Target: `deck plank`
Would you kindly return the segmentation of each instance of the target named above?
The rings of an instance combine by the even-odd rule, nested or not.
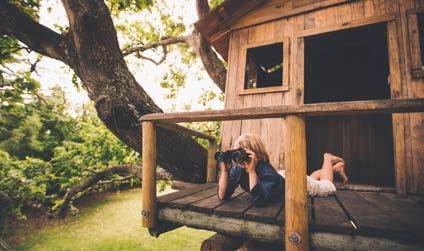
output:
[[[372,203],[377,208],[394,221],[399,224],[403,226],[403,228],[411,232],[411,235],[417,235],[417,237],[424,237],[424,207],[415,207],[411,206],[411,201],[407,201],[410,199],[401,199],[397,198],[392,194],[387,194],[383,195],[378,193],[368,193],[364,192],[359,194],[368,201]],[[392,198],[393,200],[389,199]]]
[[[181,208],[187,208],[189,204],[209,197],[217,194],[217,186],[214,186],[214,187],[204,190],[177,199],[167,202],[167,203],[170,207]]]
[[[371,203],[362,197],[358,192],[354,191],[337,191],[336,196],[342,204],[353,219],[355,223],[358,227],[360,233],[368,235],[381,236],[383,235],[388,236],[397,236],[401,233],[406,231],[403,226],[399,225],[382,212]]]
[[[208,189],[212,187],[216,186],[216,183],[203,183],[205,184],[201,184],[195,185],[187,189],[171,193],[158,197],[157,200],[158,205],[163,205],[165,206],[167,202],[186,196],[187,196],[194,193]]]
[[[309,201],[308,205],[311,229],[313,233],[332,233],[370,237],[381,237],[404,241],[410,240],[415,243],[424,242],[424,206],[415,199],[407,198],[397,198],[394,194],[373,192],[343,191],[338,190],[335,196],[325,197],[316,197]],[[217,222],[216,226],[204,228],[218,232],[226,228],[220,224],[223,219],[233,222],[238,222],[233,228],[239,228],[245,226],[242,224],[264,224],[274,231],[283,231],[285,212],[283,203],[272,203],[266,207],[258,208],[252,207],[250,200],[250,194],[238,187],[229,201],[219,200],[216,194],[216,184],[203,184],[186,190],[160,197],[164,202],[159,205],[159,212],[162,218],[178,224],[187,225],[193,220],[197,222],[198,219],[186,218],[193,214],[201,214],[208,217],[207,221],[212,220]],[[180,210],[181,215],[173,215],[173,220],[164,214],[173,210]],[[360,230],[356,231],[350,223],[351,218]]]
[[[253,206],[248,209],[244,214],[244,218],[250,220],[274,224],[278,224],[276,220],[281,208],[283,205],[282,201],[277,203],[272,203],[264,207],[257,207]]]
[[[337,232],[351,233],[356,231],[350,222],[350,220],[341,207],[334,196],[328,196],[326,197],[317,197],[313,199],[313,207],[314,213],[312,221],[312,226],[314,230],[319,230]]]
[[[247,192],[231,200],[226,202],[220,206],[214,209],[214,213],[215,213],[222,216],[238,218],[242,218],[244,213],[252,204],[250,200],[251,196],[250,193],[247,193]]]
[[[195,211],[207,213],[212,213],[215,208],[225,203],[226,201],[221,200],[216,196],[212,196],[195,202],[188,205],[187,206],[188,209]],[[238,196],[244,192],[239,186],[234,192],[232,196],[232,200],[233,199]]]

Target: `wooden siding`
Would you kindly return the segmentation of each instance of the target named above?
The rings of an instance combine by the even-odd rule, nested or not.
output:
[[[262,107],[283,104],[291,105],[303,103],[304,67],[304,48],[303,39],[298,39],[297,35],[301,32],[312,32],[319,29],[327,30],[342,29],[350,22],[358,23],[362,21],[366,22],[372,18],[393,16],[394,20],[388,22],[388,36],[391,94],[392,99],[424,97],[424,79],[413,78],[411,72],[411,57],[409,35],[406,11],[411,9],[424,7],[424,0],[376,0],[354,1],[346,3],[342,1],[334,1],[335,5],[324,7],[265,23],[255,24],[262,21],[265,16],[282,14],[293,8],[291,0],[269,0],[259,8],[250,12],[233,23],[229,28],[234,30],[231,35],[228,57],[229,64],[225,102],[225,108]],[[246,95],[238,95],[236,91],[237,85],[243,85],[242,73],[244,66],[240,65],[240,48],[243,44],[256,43],[277,38],[281,36],[290,37],[290,68],[289,91],[283,92]],[[394,114],[392,118],[394,147],[395,182],[399,190],[404,192],[424,194],[424,113],[412,113],[410,114]],[[272,165],[278,169],[284,168],[284,137],[285,133],[284,119],[263,119],[259,120],[227,121],[222,124],[222,149],[230,148],[237,137],[244,132],[252,132],[260,135],[265,142],[271,158]],[[301,8],[308,9],[308,4]]]

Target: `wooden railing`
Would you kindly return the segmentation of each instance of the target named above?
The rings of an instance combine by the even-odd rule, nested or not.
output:
[[[161,113],[144,115],[140,120],[143,130],[143,142],[142,146],[143,154],[143,199],[142,223],[144,227],[153,228],[157,225],[156,186],[155,172],[156,164],[156,126],[171,129],[199,137],[209,139],[208,160],[208,182],[216,181],[215,161],[212,156],[216,150],[216,142],[212,137],[172,123],[180,122],[236,120],[285,117],[285,127],[290,133],[286,134],[285,143],[287,153],[286,157],[285,214],[285,250],[307,250],[309,245],[306,180],[306,146],[305,123],[304,117],[370,114],[414,112],[424,112],[424,98],[416,99],[381,100],[308,104],[302,105],[236,109],[195,112]]]
[[[207,170],[207,177],[206,182],[216,182],[216,172],[214,156],[217,149],[216,139],[212,136],[176,124],[163,122],[156,122],[146,121],[142,123],[142,168],[143,166],[142,179],[143,183],[142,190],[142,223],[143,227],[154,228],[157,224],[156,190],[156,143],[156,127],[159,127],[201,138],[208,139]]]

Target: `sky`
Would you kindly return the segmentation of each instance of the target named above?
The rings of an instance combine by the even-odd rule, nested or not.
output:
[[[212,81],[202,66],[199,60],[189,68],[184,69],[187,77],[185,87],[178,92],[176,99],[170,100],[163,98],[168,91],[160,87],[160,81],[163,74],[167,72],[169,65],[175,63],[180,56],[178,52],[168,54],[166,62],[158,66],[148,61],[142,61],[132,56],[126,57],[129,68],[143,88],[162,109],[166,111],[174,110],[179,111],[183,110],[184,104],[191,104],[191,110],[201,110],[206,108],[197,103],[202,90],[211,90],[217,93],[221,93],[219,89]],[[72,108],[88,102],[89,99],[85,91],[81,88],[77,89],[72,82],[72,71],[64,64],[48,57],[44,57],[37,65],[37,73],[33,73],[33,77],[42,84],[41,91],[48,94],[51,87],[58,85],[64,89],[71,108],[70,113],[76,113]],[[44,0],[41,5],[39,22],[58,32],[56,24],[64,26],[67,22],[66,14],[59,0]],[[198,20],[195,8],[195,0],[181,0],[179,1],[170,1],[169,7],[172,11],[171,14],[182,17],[183,21],[187,26]],[[114,20],[115,24],[119,23],[121,20],[144,19],[158,20],[157,16],[149,15],[145,13],[128,16],[121,16],[119,20]],[[209,105],[214,109],[222,109],[224,103],[215,98]],[[34,52],[30,54],[31,61],[35,61],[36,56]],[[124,38],[118,37],[121,44]],[[150,56],[159,57],[151,52]],[[200,80],[197,78],[200,74]]]

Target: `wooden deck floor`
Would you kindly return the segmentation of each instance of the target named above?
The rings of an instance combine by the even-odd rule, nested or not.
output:
[[[392,193],[365,192],[338,190],[335,196],[311,198],[309,203],[310,223],[311,231],[317,233],[322,232],[356,236],[379,237],[404,241],[412,241],[416,243],[424,243],[424,198],[415,196],[407,198],[398,198]],[[158,198],[159,217],[160,222],[171,222],[193,227],[242,236],[254,239],[270,241],[282,241],[284,234],[284,208],[283,203],[274,203],[266,207],[259,208],[253,207],[249,201],[250,194],[245,192],[238,188],[230,201],[220,201],[216,196],[217,188],[216,183],[209,183],[194,186],[188,189],[165,195]]]

